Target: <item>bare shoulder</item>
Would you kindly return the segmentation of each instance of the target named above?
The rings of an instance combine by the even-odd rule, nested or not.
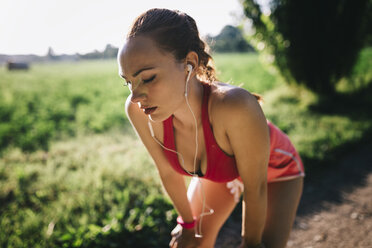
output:
[[[266,175],[270,143],[269,136],[269,131],[265,117],[256,97],[244,89],[231,85],[216,83],[212,88],[210,107],[211,112],[209,117],[213,118],[213,127],[217,127],[219,133],[223,132],[227,138],[231,152],[236,158],[239,173],[245,185],[255,187],[265,180]]]
[[[263,114],[261,107],[258,102],[255,96],[246,90],[242,88],[236,86],[218,82],[212,85],[212,89],[210,103],[210,111],[212,118],[222,122],[229,121],[229,122],[242,120],[241,118],[246,115],[253,116],[260,116],[261,119]]]

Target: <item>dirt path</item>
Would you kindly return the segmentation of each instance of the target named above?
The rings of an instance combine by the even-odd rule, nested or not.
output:
[[[304,248],[372,248],[372,143],[358,150],[345,155],[339,164],[327,166],[327,169],[313,174],[307,174],[303,194],[294,225],[287,247]],[[240,236],[240,227],[241,221],[235,213],[225,224],[217,240],[216,248],[234,248],[238,247]]]

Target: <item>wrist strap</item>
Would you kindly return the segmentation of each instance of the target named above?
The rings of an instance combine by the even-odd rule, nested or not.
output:
[[[196,223],[196,219],[194,218],[192,222],[184,222],[181,216],[178,216],[177,219],[177,223],[181,225],[183,228],[188,229],[194,228]]]

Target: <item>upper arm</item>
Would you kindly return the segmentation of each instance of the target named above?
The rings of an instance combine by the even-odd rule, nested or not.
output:
[[[125,110],[129,120],[130,120],[131,124],[139,137],[153,159],[158,169],[160,175],[162,179],[168,177],[166,176],[170,174],[174,175],[175,173],[169,162],[165,156],[163,151],[161,147],[154,139],[151,135],[150,130],[148,124],[149,119],[144,113],[138,106],[138,105],[130,101],[130,95],[126,101]]]
[[[259,104],[254,96],[247,92],[239,88],[232,97],[226,101],[225,108],[226,121],[224,125],[226,130],[227,135],[235,157],[239,174],[244,184],[245,192],[255,192],[259,193],[262,188],[267,182],[267,171],[270,149],[270,141],[268,128],[266,119]]]

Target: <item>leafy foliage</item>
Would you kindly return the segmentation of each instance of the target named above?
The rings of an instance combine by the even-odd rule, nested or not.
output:
[[[334,93],[337,82],[344,76],[349,76],[361,49],[366,43],[367,36],[371,23],[372,2],[367,0],[356,1],[352,0],[315,1],[311,0],[304,1],[288,0],[274,0],[270,2],[271,14],[264,14],[256,0],[245,0],[243,3],[245,14],[252,22],[256,31],[252,38],[252,42],[257,48],[275,56],[275,63],[287,81],[302,84],[315,92],[325,95]]]

